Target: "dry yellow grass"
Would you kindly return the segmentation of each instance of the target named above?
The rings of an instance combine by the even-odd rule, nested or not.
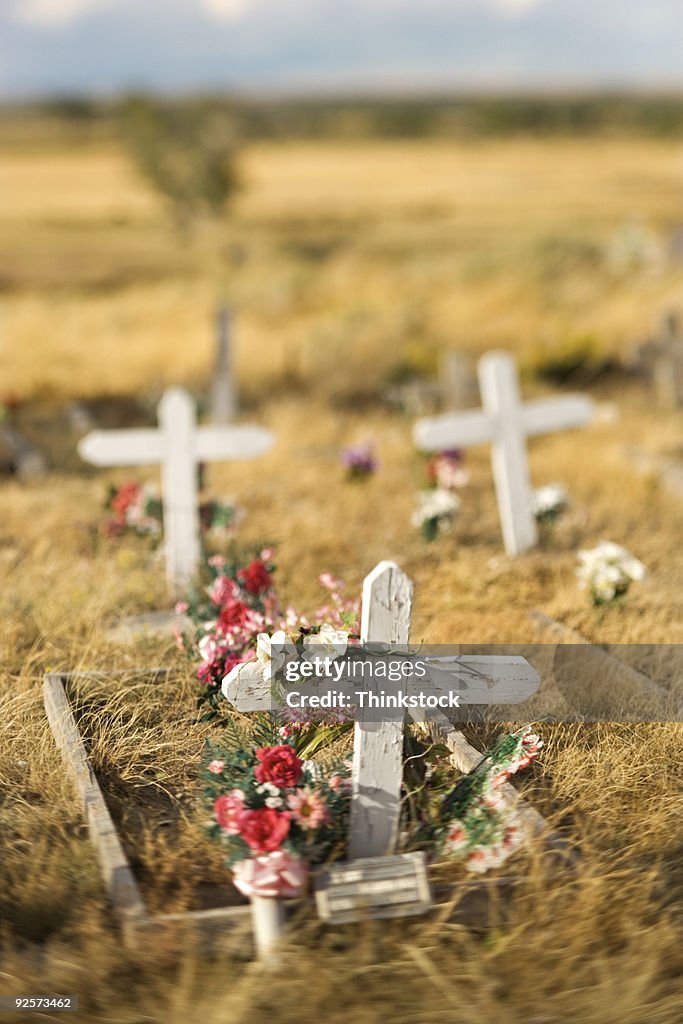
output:
[[[661,233],[678,219],[681,146],[631,140],[602,141],[258,146],[244,153],[245,188],[230,225],[203,229],[180,250],[158,206],[118,151],[105,148],[9,153],[0,166],[0,280],[6,284],[1,324],[2,388],[30,400],[151,392],[170,382],[203,387],[211,362],[210,312],[217,297],[228,296],[238,309],[238,371],[249,414],[277,431],[277,449],[258,463],[211,467],[211,491],[235,494],[247,512],[242,538],[276,542],[283,598],[310,612],[319,602],[318,572],[344,575],[353,590],[379,558],[396,558],[416,582],[415,636],[435,642],[518,642],[536,640],[527,612],[538,606],[598,641],[680,643],[680,543],[683,509],[650,479],[636,477],[622,454],[625,442],[671,451],[680,445],[681,415],[663,415],[635,385],[601,383],[595,397],[618,402],[622,419],[532,444],[532,472],[537,484],[563,478],[574,500],[573,513],[538,552],[510,564],[502,554],[486,451],[473,451],[463,511],[453,533],[426,548],[408,523],[423,467],[410,448],[410,418],[382,410],[373,396],[399,364],[433,369],[440,349],[506,344],[531,364],[543,343],[552,349],[588,332],[600,352],[622,351],[680,291],[676,270],[653,266],[617,272],[594,254],[634,215]],[[305,921],[268,986],[236,956],[156,946],[135,957],[120,948],[83,830],[43,718],[39,680],[44,669],[173,664],[173,677],[159,689],[115,687],[85,722],[96,761],[120,799],[128,785],[142,805],[161,786],[187,797],[206,728],[195,723],[193,678],[170,644],[150,642],[133,651],[106,641],[103,626],[112,617],[163,603],[161,570],[141,544],[93,542],[106,481],[126,474],[79,475],[58,470],[31,485],[7,481],[0,492],[0,629],[4,678],[0,754],[0,905],[4,922],[0,991],[80,991],[87,1021],[374,1021],[390,1017],[401,1024],[467,1024],[574,1021],[598,1024],[677,1024],[680,1018],[681,732],[677,725],[547,728],[548,750],[528,789],[538,807],[575,835],[583,853],[575,879],[554,877],[538,851],[520,865],[525,880],[505,922],[483,937],[445,919],[325,934]],[[151,829],[130,839],[149,876],[152,905],[183,904],[200,874],[218,871],[191,815],[171,844]],[[595,613],[575,584],[575,550],[605,537],[627,544],[651,571],[620,608]],[[382,471],[365,485],[345,484],[337,457],[341,445],[370,436],[377,440]]]

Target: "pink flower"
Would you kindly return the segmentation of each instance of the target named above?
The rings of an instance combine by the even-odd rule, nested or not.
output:
[[[214,774],[221,774],[225,766],[225,762],[222,760],[214,759],[209,763],[208,768],[209,771]]]
[[[233,789],[230,793],[219,796],[214,803],[214,815],[221,828],[229,835],[237,835],[240,831],[240,824],[245,812],[245,795],[240,789]]]
[[[319,581],[323,587],[333,592],[342,589],[344,585],[343,580],[335,577],[329,573],[324,573],[319,576]]]
[[[256,896],[278,898],[295,898],[301,895],[305,889],[307,878],[307,867],[301,859],[283,850],[243,860],[236,864],[233,870],[233,878],[236,888],[244,895],[248,897]]]
[[[327,804],[321,794],[310,787],[304,787],[289,795],[287,799],[287,803],[295,822],[302,828],[306,830],[318,828],[328,820]]]
[[[178,615],[183,615],[189,610],[189,605],[187,601],[181,600],[176,603],[174,611]]]
[[[211,601],[219,607],[224,605],[230,600],[236,598],[238,591],[237,584],[231,579],[224,575],[219,575],[213,582],[207,591]]]
[[[208,558],[208,565],[214,568],[221,568],[225,566],[226,562],[225,557],[219,554],[216,554]]]
[[[261,560],[265,562],[269,562],[273,559],[274,555],[274,548],[268,547],[263,549],[260,553]]]

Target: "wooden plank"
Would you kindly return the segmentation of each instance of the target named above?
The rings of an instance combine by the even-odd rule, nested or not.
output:
[[[171,590],[182,591],[195,576],[200,560],[200,524],[199,520],[197,466],[195,457],[196,431],[196,415],[192,398],[181,389],[169,389],[164,393],[158,410],[160,429],[163,437],[162,484],[164,511],[164,538],[167,578]]]
[[[517,704],[529,699],[537,690],[540,684],[540,675],[522,656],[466,655],[423,659],[429,666],[429,681],[424,681],[419,689],[437,694],[440,689],[445,692],[458,688],[461,705],[499,704]],[[503,690],[498,689],[504,684]]]
[[[534,547],[538,539],[536,521],[532,511],[532,495],[515,359],[508,354],[495,352],[483,357],[479,364],[480,388],[485,409],[496,425],[492,446],[492,464],[505,550],[510,557],[515,557]]]
[[[349,859],[378,856],[392,853],[397,839],[400,810],[400,795],[402,776],[404,714],[388,712],[382,722],[356,722],[354,730],[354,746],[352,776],[353,783],[349,848]],[[365,578],[362,596],[361,642],[380,642],[407,644],[409,640],[412,604],[412,582],[394,562],[384,560]]]
[[[467,447],[490,442],[494,436],[495,424],[488,414],[480,410],[470,410],[464,412],[444,415],[418,420],[413,429],[413,438],[417,447],[426,451],[440,451],[462,447]]]
[[[571,678],[571,693],[566,695],[559,680],[558,685],[566,700],[574,696],[577,711],[586,714],[598,709],[602,712],[609,709],[610,703],[614,710],[623,709],[626,703],[642,707],[643,713],[647,712],[647,702],[654,702],[655,707],[659,707],[664,715],[674,716],[681,715],[681,708],[672,703],[675,699],[664,687],[609,653],[604,648],[592,644],[576,631],[555,620],[540,610],[530,612],[530,618],[538,628],[561,641],[561,646],[577,647],[572,653]]]
[[[412,852],[396,855],[362,859],[343,864],[334,864],[316,880],[315,895],[319,916],[328,923],[337,924],[352,922],[365,918],[386,919],[424,914],[433,906],[425,852]]]
[[[223,306],[218,309],[216,316],[216,357],[212,375],[210,401],[211,421],[217,425],[227,424],[235,419],[237,412],[236,390],[233,377],[232,356],[232,321],[230,311],[227,307]]]
[[[163,458],[163,441],[157,429],[139,428],[141,429],[119,429],[91,431],[78,442],[77,450],[81,458],[88,463],[101,467],[157,465]]]
[[[538,689],[540,678],[536,670],[522,657],[514,656],[464,655],[420,659],[428,665],[428,674],[418,682],[407,679],[400,683],[400,690],[407,695],[420,692],[446,696],[457,689],[461,705],[502,704],[517,704],[529,699]],[[249,662],[242,666],[227,686],[226,697],[237,708],[244,713],[273,710],[274,700],[271,683],[264,680],[260,663]],[[356,701],[355,695],[359,687],[368,692],[372,685],[366,678],[361,683],[353,673],[354,661],[349,661],[348,674],[332,680],[304,680],[303,688],[308,692],[343,694],[351,707]],[[382,682],[381,687],[386,695],[398,684]],[[297,683],[291,688],[298,691],[301,685]],[[397,654],[391,659],[397,662],[401,655]],[[284,684],[283,693],[287,693],[288,685]],[[375,688],[380,690],[380,681]]]
[[[266,453],[272,448],[274,441],[273,433],[266,428],[255,425],[244,425],[242,426],[203,426],[196,432],[195,454],[198,461],[244,460],[258,457]]]
[[[78,790],[89,833],[97,854],[98,862],[115,912],[120,916],[145,916],[145,910],[140,892],[119,839],[107,805],[88,758],[66,695],[63,679],[59,674],[49,673],[44,678],[44,704],[48,721],[67,768]]]
[[[89,834],[113,909],[121,924],[125,938],[133,944],[149,940],[149,934],[176,930],[193,932],[203,940],[215,941],[220,934],[237,925],[250,923],[251,913],[248,905],[166,915],[149,915],[102,792],[89,760],[66,694],[65,683],[72,678],[100,678],[105,675],[119,677],[131,674],[158,675],[168,673],[167,669],[144,670],[132,669],[108,672],[48,673],[44,679],[44,704],[50,728],[79,794]]]
[[[537,399],[526,402],[522,407],[522,420],[525,434],[529,436],[543,435],[550,432],[567,430],[584,426],[591,422],[595,415],[595,403],[586,395],[574,394],[547,399]]]

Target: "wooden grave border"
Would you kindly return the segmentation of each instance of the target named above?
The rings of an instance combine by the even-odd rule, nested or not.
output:
[[[168,675],[169,668],[45,673],[43,687],[44,706],[50,729],[78,794],[87,828],[110,903],[126,943],[134,947],[151,932],[190,934],[202,940],[214,940],[243,925],[247,942],[251,936],[252,911],[249,905],[165,914],[149,913],[79,730],[67,693],[68,683],[79,678],[118,678],[131,675],[152,678]],[[432,909],[437,912],[452,903],[454,893],[461,895],[454,910],[466,922],[487,908],[491,894],[507,891],[520,883],[520,876],[506,875],[492,878],[463,879],[456,883],[436,887],[437,900]],[[531,837],[543,837],[545,849],[561,855],[558,867],[571,868],[578,852],[566,839],[554,832],[544,817],[527,802],[508,782],[500,788],[504,799],[513,805]],[[482,755],[440,711],[425,710],[422,719],[414,723],[424,728],[434,743],[443,743],[449,750],[454,768],[467,773],[480,762]],[[295,910],[302,901],[289,901]]]
[[[50,729],[78,793],[88,831],[112,908],[120,924],[125,940],[133,944],[150,931],[181,929],[193,931],[201,938],[214,938],[222,931],[240,924],[250,925],[251,915],[250,906],[227,907],[170,914],[150,914],[146,909],[143,897],[90,760],[67,695],[67,687],[70,681],[80,678],[101,678],[126,675],[135,675],[150,678],[168,674],[168,669],[152,670],[130,670],[123,672],[66,672],[48,673],[44,676],[43,691],[45,709]]]

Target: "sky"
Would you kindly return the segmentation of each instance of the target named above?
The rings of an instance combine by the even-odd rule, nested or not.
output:
[[[611,86],[683,88],[683,0],[0,0],[0,97],[85,93],[104,95],[125,89],[150,88],[167,91],[223,87],[249,92],[409,91],[451,89],[506,89]]]

